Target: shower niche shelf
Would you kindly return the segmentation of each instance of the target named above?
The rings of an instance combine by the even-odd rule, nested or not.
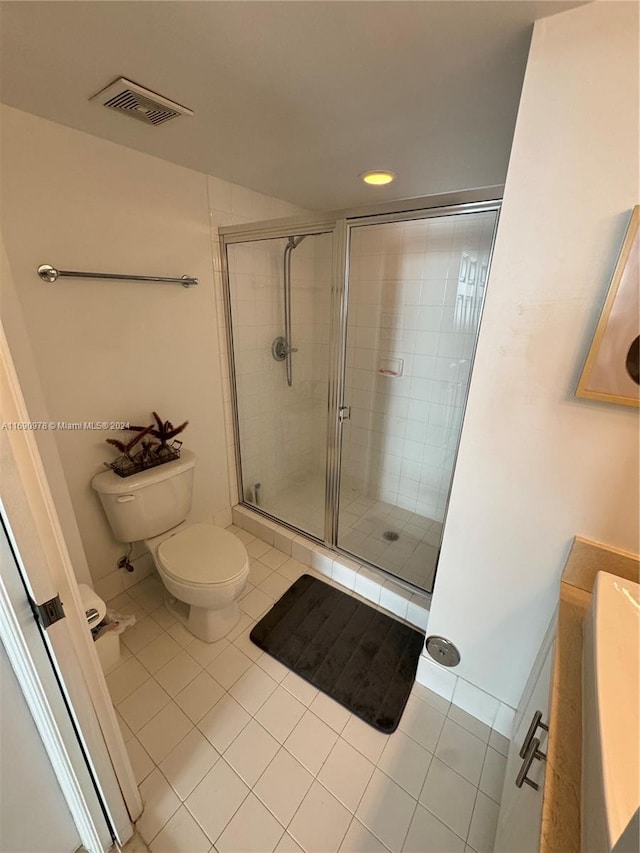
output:
[[[378,374],[389,378],[397,378],[403,376],[404,366],[404,360],[405,359],[387,356],[382,358],[379,363]]]

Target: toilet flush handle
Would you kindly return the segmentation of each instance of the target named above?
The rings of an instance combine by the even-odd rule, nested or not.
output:
[[[117,496],[116,498],[116,502],[121,503],[129,502],[135,500],[135,495],[131,494],[129,495],[125,495]]]

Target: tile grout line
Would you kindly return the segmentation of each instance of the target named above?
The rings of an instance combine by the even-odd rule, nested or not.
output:
[[[222,654],[223,654],[226,649],[222,649],[220,653],[213,658],[208,665],[203,667],[194,657],[195,662],[199,664],[201,668],[201,672],[194,676],[194,678],[189,681],[179,692],[180,692],[185,689],[186,689],[187,686],[200,675],[202,671],[207,672],[208,675],[213,678],[220,687],[224,692],[223,694],[214,705],[210,710],[221,701],[227,695],[229,695],[235,701],[237,701],[230,692],[231,687],[233,687],[237,681],[241,678],[244,673],[241,673],[238,677],[238,678],[233,681],[229,688],[226,688],[215,679],[215,676],[214,676],[209,672],[208,667]],[[178,704],[176,701],[176,697],[172,696],[167,692],[157,680],[155,677],[155,673],[149,673],[149,678],[145,680],[146,681],[136,687],[132,692],[132,693],[140,687],[147,683],[149,680],[153,679],[154,681],[166,695],[168,695],[170,699],[170,702],[175,702],[173,703]],[[166,708],[169,703],[167,703],[167,705],[166,705],[155,714],[148,720],[144,723],[142,727],[136,732],[132,731],[136,738],[136,739],[140,740],[137,737],[138,732],[154,719],[165,709],[163,708]],[[285,685],[281,682],[276,682],[277,685],[283,687],[283,689],[288,690],[286,691],[295,698],[297,699],[297,698],[293,692]],[[418,695],[417,697],[422,703],[427,705],[434,710],[438,711],[438,713],[442,713],[441,711],[420,698]],[[354,746],[353,748],[366,758],[369,760],[367,756],[363,753],[358,748]],[[412,738],[410,734],[405,733],[407,737],[408,737],[416,743],[419,743],[413,738]],[[257,714],[257,712],[268,699],[270,697],[266,697],[268,698],[264,700],[259,707],[256,712]],[[314,716],[322,722],[323,722],[319,716],[314,712],[310,712],[314,714]],[[143,665],[138,659],[136,654],[134,653],[131,655],[136,658],[142,667]],[[128,697],[124,697],[118,704],[119,705],[114,707],[117,707]],[[167,663],[169,663],[177,657],[177,655],[173,657],[175,658],[171,658]],[[306,710],[312,711],[311,710],[310,706],[305,706]],[[254,663],[259,666],[258,662],[257,660],[253,661],[252,659],[252,663]],[[235,640],[229,643],[229,645],[235,645]],[[181,650],[185,651],[188,651],[188,646]],[[193,723],[194,727],[198,727],[198,725],[197,723]],[[441,733],[439,734],[437,743],[438,742],[441,735]],[[264,670],[262,671],[266,673],[264,674],[270,675]],[[245,712],[246,710],[248,714],[249,713],[248,709],[245,708]],[[358,715],[353,715],[358,719],[362,719],[356,716]],[[297,675],[293,670],[289,670],[292,672]],[[444,714],[445,719],[448,717],[446,716],[448,715]],[[237,650],[244,654],[240,649]],[[435,753],[431,753],[433,757],[435,754]],[[341,732],[338,736],[342,736]],[[304,682],[307,683],[311,683],[309,682]],[[345,722],[345,726],[346,728],[346,724]],[[463,727],[461,726],[461,728],[465,728]],[[436,742],[436,746],[437,748],[437,744]],[[420,745],[421,747],[421,744],[417,744]],[[274,681],[276,680],[274,679],[273,679]],[[179,704],[178,707],[180,707]],[[206,712],[209,713],[209,712],[210,711]],[[158,609],[160,608],[155,608]],[[245,672],[247,671],[246,669]],[[128,694],[131,695],[133,694]],[[237,703],[240,704],[242,703]],[[254,716],[256,715],[251,715]],[[344,726],[343,729],[344,731]],[[473,733],[468,733],[471,734]],[[387,775],[389,774],[384,774]]]
[[[470,833],[476,804],[478,798],[478,794],[480,790],[480,781],[488,747],[488,740],[486,743],[472,733],[467,731],[464,727],[459,724],[454,720],[450,720],[464,730],[468,734],[474,737],[478,740],[484,743],[484,752],[480,772],[480,776],[478,781],[478,785],[475,785],[475,793],[473,805],[471,809],[469,823],[465,838],[463,838],[450,827],[447,827],[459,838],[467,844],[468,837]],[[453,772],[462,779],[469,783],[469,784],[473,784],[454,768],[447,764],[443,759],[438,759],[444,764]],[[437,749],[444,730],[444,724],[443,726],[437,740],[436,748],[433,755],[435,759]],[[437,817],[425,804],[421,804],[432,814],[437,818]],[[450,719],[447,715],[446,719]],[[426,778],[425,781],[426,784]]]
[[[245,785],[249,790],[238,805],[237,807],[217,836],[213,841],[205,829],[199,821],[196,815],[192,812],[185,799],[183,803],[194,819],[201,828],[206,837],[210,840],[214,848],[216,843],[225,831],[235,816],[252,792],[252,788],[249,786],[242,780]],[[228,761],[224,762],[230,770],[238,775]],[[220,761],[224,761],[224,755],[220,755],[220,757],[216,763],[216,766]]]

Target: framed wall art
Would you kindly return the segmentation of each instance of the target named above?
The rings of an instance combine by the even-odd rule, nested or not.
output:
[[[640,403],[640,238],[639,230],[640,206],[635,205],[611,282],[606,299],[576,391],[576,396],[638,407]]]

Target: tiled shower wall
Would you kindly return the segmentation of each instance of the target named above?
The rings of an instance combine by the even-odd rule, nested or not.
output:
[[[209,191],[212,256],[215,274],[216,302],[219,333],[219,360],[222,377],[225,419],[225,436],[229,476],[229,498],[231,507],[237,504],[239,500],[237,481],[234,426],[228,351],[229,340],[224,295],[224,284],[222,276],[222,243],[218,231],[219,227],[288,216],[302,215],[308,211],[293,205],[217,179],[209,177]],[[229,519],[216,519],[216,523],[229,523]],[[233,198],[227,188],[233,187]],[[275,266],[270,272],[275,275]]]
[[[259,483],[259,501],[265,508],[282,491],[305,482],[309,475],[321,471],[325,464],[330,279],[331,235],[308,236],[291,254],[292,345],[298,350],[292,356],[293,383],[287,386],[285,364],[272,359],[271,346],[276,336],[284,335],[283,261],[286,239],[256,241],[229,245],[228,250],[239,419],[242,446],[244,499],[253,503],[256,499],[255,483]]]
[[[352,486],[368,496],[439,521],[443,520],[462,418],[496,214],[480,213],[353,228],[350,248],[348,337],[345,403],[352,405],[352,416],[343,434],[343,471]],[[402,367],[399,377],[380,372]]]

